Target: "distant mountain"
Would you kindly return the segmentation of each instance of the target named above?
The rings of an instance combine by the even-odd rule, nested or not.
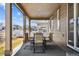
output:
[[[0,31],[4,30],[5,28],[4,23],[0,23]]]
[[[12,38],[21,37],[23,37],[23,27],[19,25],[12,25]]]
[[[13,25],[12,28],[12,30],[22,30],[23,29],[22,26],[18,25]],[[4,23],[0,23],[0,31],[1,31],[5,30],[5,26]]]
[[[18,25],[12,25],[12,30],[22,30],[22,26]]]

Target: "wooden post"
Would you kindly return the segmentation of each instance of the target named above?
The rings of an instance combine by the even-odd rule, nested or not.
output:
[[[31,20],[29,18],[29,35],[30,37],[31,29]]]
[[[12,54],[12,4],[10,3],[6,3],[5,6],[5,55],[8,56]]]
[[[24,41],[23,41],[25,44],[28,39],[28,33],[26,33],[26,16],[27,15],[23,14],[23,31]]]

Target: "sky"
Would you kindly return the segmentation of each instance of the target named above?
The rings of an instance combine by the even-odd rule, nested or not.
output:
[[[12,24],[15,25],[15,24],[18,25],[23,26],[23,15],[21,11],[13,4],[12,5]]]
[[[1,3],[0,4],[0,23],[4,23],[5,25],[5,14],[4,16],[5,12],[5,4]]]

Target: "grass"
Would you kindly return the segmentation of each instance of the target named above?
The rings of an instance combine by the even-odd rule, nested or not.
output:
[[[4,53],[4,49],[5,45],[4,42],[2,43],[0,43],[0,55],[1,57]]]
[[[13,39],[12,43],[12,47],[13,49],[23,42],[23,38],[16,38],[14,39]]]
[[[23,42],[23,38],[16,38],[12,40],[12,49],[13,49]],[[1,43],[0,44],[0,56],[4,55],[5,46],[5,42]]]

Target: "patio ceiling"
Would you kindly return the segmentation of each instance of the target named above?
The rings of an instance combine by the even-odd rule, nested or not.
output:
[[[51,15],[52,17],[52,15],[57,9],[59,4],[55,3],[21,3],[21,5],[27,14],[31,19],[41,19],[39,18],[44,19],[48,19]]]

